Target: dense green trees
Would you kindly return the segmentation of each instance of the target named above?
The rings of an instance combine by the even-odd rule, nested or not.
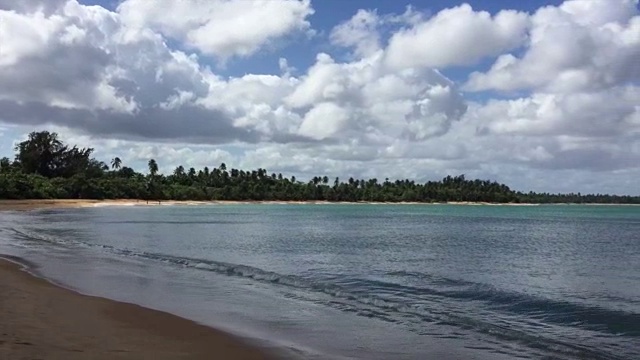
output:
[[[98,199],[113,199],[118,198],[162,200],[166,199],[185,200],[307,200],[396,202],[404,201],[427,202],[461,201],[507,203],[527,202],[540,203],[640,203],[640,197],[602,195],[520,193],[494,181],[466,179],[464,175],[446,177],[440,181],[432,181],[422,184],[409,180],[384,181],[349,178],[346,183],[337,178],[332,182],[327,176],[314,176],[307,182],[298,182],[295,176],[288,178],[261,168],[249,171],[228,168],[223,162],[218,168],[188,169],[178,165],[169,176],[160,174],[158,163],[152,158],[148,163],[149,174],[144,175],[123,164],[120,158],[111,159],[111,170],[106,164],[91,157],[94,149],[71,147],[63,144],[55,133],[35,132],[17,146],[15,160],[6,158],[0,159],[0,198],[9,199],[83,198]]]

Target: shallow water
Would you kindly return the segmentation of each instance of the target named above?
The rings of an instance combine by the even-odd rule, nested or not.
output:
[[[0,253],[19,256],[38,265],[41,274],[80,291],[169,311],[291,352],[302,358],[413,359],[435,358],[454,359],[640,359],[640,206],[565,206],[341,205],[255,205],[112,207],[50,210],[0,214]]]

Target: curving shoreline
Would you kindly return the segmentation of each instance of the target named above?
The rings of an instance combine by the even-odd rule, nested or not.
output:
[[[80,359],[209,359],[213,358],[257,360],[277,359],[281,357],[279,352],[253,345],[241,338],[172,314],[136,305],[79,293],[53,283],[33,273],[25,260],[0,255],[0,359],[44,358],[53,360]],[[0,216],[2,211],[26,211],[42,209],[142,205],[147,203],[127,200],[106,201],[88,200],[0,200]]]
[[[4,202],[0,201],[0,205],[4,204],[9,211],[13,206],[13,210],[20,208],[23,210],[43,208],[70,207],[85,207],[118,206],[141,206],[141,209],[132,209],[131,212],[135,212],[139,211],[146,212],[144,206],[146,206],[146,202],[140,201],[139,202],[128,200],[113,201],[77,200],[48,200],[40,201],[29,200],[25,201],[20,201]],[[26,340],[26,341],[13,337],[13,333],[7,331],[8,327],[1,325],[5,322],[9,321],[7,318],[8,311],[3,311],[5,312],[0,319],[0,334],[5,334],[0,337],[0,359],[5,358],[33,358],[35,353],[30,353],[27,351],[34,351],[29,347],[41,343],[38,341]],[[100,333],[96,333],[94,327],[96,324],[92,323],[85,327],[80,331],[79,336],[76,333],[68,331],[59,324],[60,319],[43,324],[35,323],[36,328],[38,326],[44,327],[38,331],[45,331],[47,325],[49,327],[48,331],[53,332],[60,328],[62,333],[75,338],[81,338],[89,333],[92,338],[100,338]],[[139,351],[135,356],[129,353],[115,354],[116,355],[110,353],[98,358],[158,358],[153,352],[148,353],[144,351],[155,351],[154,349],[143,349],[135,350]],[[218,209],[218,212],[226,212],[224,208],[223,208],[225,204],[254,204],[257,202],[188,202],[163,202],[163,204],[170,205],[212,205],[220,204],[221,205]],[[104,351],[104,344],[97,344],[82,340],[82,346],[85,346],[84,350],[74,347],[76,343],[71,343],[70,348],[84,351],[84,356],[79,355],[75,358],[86,358],[89,352],[92,354],[96,352]],[[73,360],[75,354],[59,354],[54,352],[59,350],[58,347],[52,346],[48,344],[43,345],[48,347],[42,347],[38,349],[40,355],[48,355],[44,358],[51,358],[55,359],[60,358],[72,358]],[[473,209],[465,206],[470,205],[486,205],[484,204],[476,204],[458,203],[448,207],[439,208],[449,211],[471,211],[489,212],[493,209],[485,208],[485,210],[479,209]],[[20,325],[14,326],[17,328],[25,327],[32,330],[34,329],[33,319],[24,317],[21,317],[13,320]],[[0,293],[14,293],[10,296],[21,296],[11,289],[4,286],[5,277],[4,270],[0,269]],[[4,213],[8,219],[27,219],[32,217],[29,214],[9,213]],[[164,341],[165,340],[160,340],[152,334],[151,335],[144,333],[146,334],[140,335],[141,341],[146,342]],[[40,312],[40,316],[49,316],[51,315],[46,315],[48,311],[56,311],[60,312],[60,310],[51,310],[47,307],[43,312],[39,309],[43,307],[40,304],[40,308],[32,309],[24,313],[31,314],[35,312]],[[232,335],[225,335],[242,344],[241,346],[246,346],[258,350],[257,348],[242,341],[243,337],[236,337]],[[39,276],[38,270],[37,266],[29,265],[27,262],[26,269],[37,277]],[[104,312],[99,311],[95,311],[89,315],[83,316],[86,318],[103,317],[105,316]],[[188,357],[185,354],[184,358],[216,358],[209,355],[201,357],[196,352],[191,352]],[[0,294],[0,309],[6,309],[10,308],[9,305],[5,305],[4,298]],[[29,304],[33,303],[33,300],[29,297],[33,297],[33,294],[27,294],[27,296],[22,296]],[[39,339],[42,335],[27,332],[27,335],[32,336],[30,339]],[[210,324],[214,327],[212,331],[217,332],[216,327],[227,324],[214,322]],[[51,212],[46,211],[42,213],[43,222],[46,221]],[[216,301],[209,304],[209,309],[214,308],[222,304]],[[44,295],[38,295],[37,298],[44,298],[50,303],[49,296],[46,292]],[[527,210],[522,208],[518,209],[513,208],[510,210],[504,207],[502,212],[507,212],[519,210]],[[243,206],[234,206],[229,208],[232,212],[238,211]],[[49,286],[57,287],[56,285],[66,291],[65,286],[53,283],[54,284],[49,283]],[[275,206],[265,207],[265,210],[278,210],[279,207]],[[268,204],[287,204],[287,202],[261,202]],[[243,356],[236,357],[229,355],[221,358],[228,358],[232,359],[237,358],[247,358]],[[324,207],[317,207],[323,211],[331,211],[332,209],[322,206]],[[315,210],[313,205],[307,205],[305,210]],[[253,211],[258,208],[248,205],[246,209]],[[348,211],[352,210],[357,211],[356,207],[344,207]],[[106,314],[112,322],[115,320],[111,314]],[[279,350],[282,348],[277,348],[279,357],[285,355]],[[154,325],[150,325],[147,321],[146,325],[141,325],[142,327],[151,326],[152,331]],[[177,355],[171,355],[166,358],[181,358]],[[47,334],[48,337],[55,339],[56,334],[51,335]],[[195,348],[199,345],[189,346],[189,349]],[[123,208],[117,208],[113,211],[118,212]],[[291,209],[290,207],[283,206],[287,211]],[[87,210],[78,210],[77,213],[84,212]],[[4,214],[1,211],[0,214],[0,220]],[[266,316],[271,316],[269,312],[265,312]],[[284,347],[284,351],[293,349]],[[210,350],[217,354],[219,350]],[[8,354],[2,351],[14,351]],[[305,203],[298,203],[294,202],[291,204],[307,204]],[[89,209],[88,214],[95,212]],[[157,206],[157,202],[156,204],[148,204],[151,206]],[[198,317],[190,317],[193,319],[198,320]],[[22,304],[18,304],[16,307],[24,306]],[[365,205],[368,203],[355,203]],[[429,210],[426,206],[423,210]],[[17,220],[27,222],[29,220]],[[72,294],[79,295],[72,291],[71,292]],[[260,356],[272,356],[266,354]],[[101,299],[105,302],[110,300]],[[25,342],[30,344],[19,344]],[[393,210],[397,210],[400,208],[395,208]],[[143,311],[149,310],[143,308]],[[69,310],[63,310],[62,313]],[[134,313],[138,310],[132,310]],[[25,337],[25,335],[20,335],[21,337]],[[148,211],[153,209],[147,208]],[[541,211],[546,209],[540,208]],[[17,351],[22,351],[22,353],[16,352]],[[456,205],[460,205],[459,209]],[[500,210],[495,208],[492,210]],[[608,209],[600,209],[605,211]],[[75,210],[72,214],[76,214]],[[51,352],[52,356],[48,356]],[[37,316],[35,321],[38,321]],[[176,351],[181,351],[180,348]],[[410,210],[408,206],[406,209]],[[9,328],[11,331],[11,328],[12,324]],[[379,209],[383,209],[381,206]],[[11,335],[8,337],[5,335]],[[94,355],[92,358],[96,358]],[[186,321],[190,323],[187,319]]]
[[[139,306],[81,294],[55,285],[24,270],[26,266],[13,259],[0,258],[0,348],[0,359],[30,358],[65,359],[209,359],[213,358],[236,359],[276,359],[275,354],[248,343],[234,336],[171,314]]]

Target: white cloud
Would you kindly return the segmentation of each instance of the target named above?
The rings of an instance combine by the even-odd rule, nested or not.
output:
[[[37,10],[48,14],[55,10],[62,4],[67,0],[23,0],[19,1],[11,0],[0,0],[0,10],[11,10],[20,12],[31,11]]]
[[[477,91],[493,89],[507,91],[525,89],[541,90],[557,92],[567,92],[604,89],[621,83],[640,80],[640,14],[637,8],[637,0],[571,0],[558,7],[545,7],[538,10],[531,18],[530,39],[522,56],[518,57],[511,54],[505,54],[499,57],[490,70],[484,73],[474,71],[466,85],[466,90]]]
[[[316,104],[311,110],[306,113],[299,130],[300,134],[318,140],[322,140],[330,137],[338,133],[343,130],[349,117],[349,113],[345,109],[340,107],[334,103],[328,102]]]
[[[208,95],[210,71],[200,65],[197,56],[168,48],[162,36],[148,29],[131,28],[122,22],[118,14],[98,6],[86,6],[70,0],[50,13],[0,11],[0,24],[6,27],[0,33],[0,41],[3,45],[0,60],[0,107],[2,120],[37,125],[52,123],[82,129],[90,133],[112,136],[151,138],[190,138],[196,141],[220,141],[224,138],[241,138],[248,140],[254,136],[234,127],[231,120],[222,110],[205,108],[195,103],[196,99]],[[185,118],[190,126],[184,126]]]
[[[416,26],[423,22],[425,14],[416,10],[411,6],[407,6],[403,14],[378,14],[378,10],[370,10],[360,9],[349,19],[335,26],[330,32],[329,39],[332,45],[352,49],[352,57],[358,59],[372,56],[383,48],[383,37],[388,33],[397,31],[404,26]]]
[[[520,55],[504,54],[498,57],[489,71],[472,73],[464,89],[471,91],[492,90],[519,91],[517,99],[491,99],[482,104],[476,104],[468,112],[476,124],[477,139],[485,138],[500,144],[509,156],[501,159],[498,154],[491,155],[494,161],[523,163],[527,168],[560,171],[570,169],[577,171],[614,171],[622,173],[639,170],[640,153],[637,145],[640,141],[640,87],[636,84],[640,78],[640,18],[637,7],[638,1],[624,0],[607,1],[593,0],[572,0],[559,5],[541,8],[532,15],[528,42]],[[490,146],[483,144],[485,151]]]
[[[449,127],[452,122],[458,120],[465,112],[466,106],[461,96],[455,89],[454,84],[437,72],[431,69],[409,70],[398,72],[391,71],[384,65],[382,53],[378,52],[361,60],[350,63],[337,63],[328,54],[319,54],[317,61],[285,100],[293,109],[307,109],[316,119],[316,107],[328,103],[334,103],[336,107],[347,111],[347,118],[339,117],[340,121],[326,120],[324,124],[332,129],[324,132],[315,138],[324,138],[329,134],[335,134],[337,138],[350,139],[357,137],[386,144],[398,137],[408,140],[423,140],[430,137],[442,135]],[[302,132],[308,135],[311,128],[306,125]]]
[[[380,35],[377,29],[381,21],[375,11],[365,10],[361,9],[349,20],[340,24],[333,29],[330,36],[330,40],[334,45],[346,47],[354,47],[356,56],[365,57],[371,55],[380,49]]]
[[[136,0],[126,0],[119,5],[117,10],[122,16],[123,21],[130,26],[143,28],[149,27],[167,36],[183,41],[186,45],[203,53],[225,59],[234,56],[248,56],[274,41],[294,32],[304,32],[310,30],[310,23],[305,19],[314,13],[309,0],[215,0],[194,2],[166,0],[158,1]]]
[[[637,1],[570,1],[527,14],[504,10],[492,16],[463,5],[428,16],[409,8],[402,16],[363,9],[330,31],[329,41],[353,52],[345,60],[325,49],[308,68],[295,69],[296,57],[264,56],[276,73],[243,73],[223,77],[203,53],[233,62],[237,56],[256,54],[293,33],[310,30],[307,1],[205,1],[196,11],[180,2],[170,2],[171,9],[138,0],[127,0],[115,11],[80,4],[73,0],[55,3],[34,1],[0,12],[0,122],[11,124],[2,139],[15,139],[36,127],[58,130],[68,141],[97,148],[96,156],[106,161],[116,155],[143,171],[149,158],[156,158],[165,172],[182,163],[188,167],[217,166],[221,161],[238,168],[262,168],[300,177],[325,175],[342,177],[412,178],[421,181],[458,173],[504,181],[519,189],[630,192],[635,189],[629,179],[640,175],[640,95],[637,62],[640,36]],[[466,90],[518,90],[508,98],[494,98],[491,92],[474,93],[473,102],[464,99],[455,83],[433,68],[470,64],[487,57],[495,57],[493,68],[483,73],[477,68],[466,84]],[[240,10],[279,9],[288,20],[280,27],[253,21],[261,36],[251,31],[228,38],[223,34],[234,26]],[[225,19],[210,30],[217,15],[207,11],[226,6]],[[211,31],[211,39],[197,38],[200,31]],[[13,6],[0,0],[0,10]],[[606,176],[615,172],[618,181]]]
[[[12,40],[16,45],[5,54],[16,58],[0,67],[0,78],[6,86],[0,85],[0,100],[5,99],[5,112],[35,123],[52,122],[107,136],[139,137],[153,139],[185,139],[200,143],[275,141],[280,142],[324,140],[331,142],[355,138],[385,144],[399,138],[415,141],[442,135],[465,111],[464,101],[451,82],[434,70],[426,69],[395,72],[384,66],[381,51],[352,62],[337,62],[328,54],[319,54],[316,63],[301,78],[292,76],[287,62],[278,62],[285,71],[280,75],[249,74],[236,78],[224,79],[203,66],[198,56],[169,48],[161,35],[148,28],[132,25],[128,17],[99,7],[88,7],[71,0],[52,14],[1,12],[1,16],[15,19],[33,26],[11,25]],[[35,45],[19,48],[21,33],[13,28],[23,28],[27,40],[36,38]],[[50,62],[52,54],[67,57],[63,63]],[[118,8],[122,12],[138,3],[125,2]],[[27,101],[38,106],[26,106]]]
[[[485,57],[494,56],[502,52],[520,46],[526,38],[526,30],[529,23],[527,14],[508,10],[499,12],[493,16],[484,11],[474,11],[469,4],[464,4],[457,7],[443,10],[428,20],[416,24],[412,27],[398,32],[391,37],[387,51],[387,62],[392,68],[399,69],[413,67],[446,67],[456,65],[471,65]]]
[[[95,7],[83,7],[74,1],[70,1],[54,12],[47,15],[41,9],[27,14],[0,10],[0,96],[0,100],[11,100],[21,102],[43,102],[70,109],[93,109],[130,110],[134,105],[117,95],[115,90],[108,81],[109,76],[107,69],[114,57],[104,31],[117,26],[117,20],[106,10]]]
[[[636,120],[640,113],[640,87],[630,86],[624,86],[609,89],[601,92],[586,92],[566,94],[538,93],[534,94],[529,97],[512,100],[497,100],[491,101],[477,111],[478,115],[492,120],[487,130],[493,133],[502,134],[515,134],[536,136],[545,135],[565,135],[586,136],[594,138],[603,137],[614,137],[640,133],[640,127]]]

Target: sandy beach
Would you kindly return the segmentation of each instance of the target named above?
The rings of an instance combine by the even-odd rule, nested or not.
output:
[[[0,359],[215,359],[271,359],[275,357],[256,347],[251,346],[233,336],[170,314],[137,306],[79,294],[54,285],[21,270],[21,265],[0,258],[0,338]]]
[[[500,206],[534,206],[540,204],[510,203],[460,202],[425,203],[417,202],[340,202],[318,201],[180,201],[170,200],[161,202],[129,199],[105,200],[73,199],[63,199],[37,200],[0,200],[0,211],[26,211],[39,209],[60,208],[77,208],[90,207],[113,206],[146,206],[169,205],[225,205],[248,204],[285,204],[293,205],[316,204],[354,204],[399,205],[440,205],[444,204],[457,205],[477,205]]]
[[[160,205],[164,206],[177,205],[228,205],[251,204],[294,205],[326,205],[330,204],[337,205],[361,204],[378,205],[452,205],[475,206],[538,206],[544,204],[530,203],[499,203],[477,202],[435,202],[431,203],[419,202],[341,202],[319,201],[233,201],[229,200],[209,201],[182,201],[168,200],[160,202],[130,199],[100,200],[80,199],[59,199],[41,200],[35,199],[33,200],[0,200],[0,211],[25,211],[41,209],[64,208],[103,207],[104,206],[156,206]],[[597,203],[585,204],[554,203],[545,205],[579,205],[602,206],[640,206],[639,204],[601,204]]]

